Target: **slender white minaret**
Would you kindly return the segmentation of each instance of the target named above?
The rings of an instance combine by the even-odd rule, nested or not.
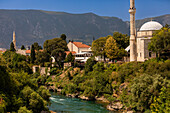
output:
[[[135,4],[135,0],[130,0],[130,7],[129,11],[130,15],[130,61],[137,61],[137,53],[136,38],[136,34],[135,31],[136,33],[135,26],[135,15],[136,11]]]
[[[13,42],[15,50],[16,50],[16,40],[15,31],[13,31]]]

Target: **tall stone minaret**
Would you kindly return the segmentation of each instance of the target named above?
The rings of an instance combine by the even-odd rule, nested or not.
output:
[[[16,40],[15,31],[13,31],[13,41],[14,47],[16,50]]]
[[[130,15],[130,61],[137,61],[137,53],[136,38],[136,34],[135,31],[136,33],[135,26],[135,15],[136,11],[135,4],[135,0],[130,0],[130,7],[129,11]]]

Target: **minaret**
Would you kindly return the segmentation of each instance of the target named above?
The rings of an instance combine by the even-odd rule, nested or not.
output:
[[[13,42],[15,50],[16,50],[16,40],[15,31],[13,31]]]
[[[129,11],[130,15],[130,61],[137,61],[137,53],[136,38],[136,34],[135,31],[136,33],[135,26],[135,15],[136,11],[135,4],[135,0],[130,0],[130,7]]]

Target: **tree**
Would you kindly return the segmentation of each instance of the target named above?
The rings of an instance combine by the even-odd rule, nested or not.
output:
[[[151,37],[151,41],[148,45],[148,47],[149,51],[156,52],[158,55],[159,58],[161,54],[164,53],[169,53],[170,47],[170,30],[168,26],[167,26],[163,28],[162,29],[157,31],[154,33],[152,39]]]
[[[25,105],[24,107],[20,107],[20,110],[19,108],[18,113],[33,113],[32,110],[28,110]]]
[[[50,91],[45,89],[47,88],[44,86],[40,86],[38,90],[39,95],[42,97],[43,97],[43,99],[47,100],[45,101],[50,101],[49,98],[51,95],[49,92]]]
[[[128,35],[127,34],[123,34],[118,32],[114,32],[113,34],[113,38],[116,40],[117,44],[118,47],[121,48],[125,49],[125,48],[129,46],[129,39],[130,39]]]
[[[61,68],[62,64],[63,60],[64,62],[65,56],[65,51],[69,50],[68,49],[66,41],[61,39],[62,38],[53,38],[55,39],[47,40],[44,42],[44,50],[48,53],[55,58],[55,60],[60,68]]]
[[[35,59],[35,52],[34,45],[32,45],[31,48],[31,62],[34,63]]]
[[[34,49],[37,50],[37,51],[42,49],[41,45],[40,47],[39,45],[36,41],[33,45],[34,45]]]
[[[104,61],[106,56],[105,49],[105,44],[108,37],[102,37],[92,42],[92,51],[95,57],[96,56],[101,56],[102,57],[103,55],[104,59]]]
[[[33,90],[28,86],[25,86],[23,90],[21,91],[20,95],[22,95],[22,99],[24,100],[24,103],[27,108],[32,109],[33,112],[35,113],[39,113],[44,110],[44,111],[48,111],[47,104],[47,103],[38,93]]]
[[[21,47],[21,50],[25,50],[25,46],[23,44]]]
[[[65,60],[67,62],[74,62],[74,57],[71,52],[67,55],[67,56]]]
[[[111,59],[112,60],[118,58],[122,58],[126,53],[124,49],[122,48],[123,49],[118,49],[120,48],[116,45],[118,45],[115,39],[111,36],[107,39],[105,46],[105,50],[107,57]]]
[[[56,48],[58,49],[54,49],[51,54],[55,59],[55,60],[57,63],[60,69],[62,66],[62,62],[64,62],[65,57],[66,53],[65,55],[65,50],[61,48]]]
[[[45,62],[49,62],[50,60],[50,54],[49,54],[46,52],[45,51],[41,52],[40,51],[36,53],[36,58],[35,62],[38,64],[42,66],[44,66],[44,64]]]
[[[85,73],[91,72],[89,71],[93,71],[93,67],[96,63],[95,59],[96,58],[93,57],[89,58],[85,64],[85,69],[84,67]]]
[[[129,95],[130,99],[129,97],[129,102],[131,106],[132,107],[138,110],[143,111],[150,108],[150,106],[153,102],[153,99],[154,97],[159,95],[159,92],[161,92],[161,88],[164,86],[167,87],[168,83],[167,79],[162,77],[162,76],[157,74],[153,75],[144,74],[139,76],[135,78],[134,77],[130,90],[131,88],[131,94]]]
[[[13,41],[12,43],[11,41],[10,47],[10,51],[14,51],[12,52],[16,51],[14,47]]]
[[[65,34],[62,34],[60,37],[61,39],[66,41],[66,37],[67,38]]]
[[[53,38],[55,39],[46,40],[44,43],[44,50],[48,52],[46,53],[49,53],[51,56],[52,51],[59,48],[64,49],[66,52],[68,49],[67,44],[65,40],[63,40],[60,38]]]

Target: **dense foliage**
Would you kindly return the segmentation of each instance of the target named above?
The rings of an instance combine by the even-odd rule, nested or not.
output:
[[[48,106],[50,94],[49,93],[44,87],[38,87],[38,82],[37,84],[38,78],[40,76],[35,76],[32,74],[31,65],[25,60],[27,60],[26,56],[21,55],[14,52],[8,51],[7,51],[2,55],[0,57],[0,81],[1,79],[0,86],[0,112],[11,112],[26,113],[24,112],[31,113],[39,113],[42,111],[48,111],[47,104]]]
[[[111,59],[111,60],[115,59],[119,59],[126,55],[126,53],[127,53],[123,47],[121,47],[121,45],[117,43],[117,41],[111,36],[107,36],[109,37],[106,41],[105,45],[105,49],[107,57]],[[122,41],[118,42],[120,43],[124,42]]]
[[[42,48],[36,41],[33,45],[35,50],[37,50],[37,51],[42,49]]]
[[[156,110],[160,110],[169,111],[168,99],[169,93],[165,93],[164,89],[167,91],[170,84],[170,71],[169,73],[170,67],[170,60],[165,60],[167,61],[156,59],[152,59],[143,63],[135,62],[126,63],[122,64],[109,64],[99,63],[99,62],[95,64],[94,60],[91,58],[86,62],[84,70],[70,68],[65,72],[64,77],[57,76],[55,81],[56,87],[60,88],[62,89],[61,94],[77,94],[86,96],[90,99],[94,99],[97,97],[103,96],[108,99],[111,103],[119,101],[126,107],[135,111],[140,111],[145,112],[151,109],[152,111]]]
[[[154,33],[152,38],[151,39],[151,43],[149,43],[148,48],[149,50],[157,53],[159,58],[161,54],[164,54],[169,57],[170,49],[170,29],[168,25],[167,26],[162,28],[162,29],[157,31]]]
[[[64,62],[66,54],[65,55],[65,51],[69,50],[68,49],[67,44],[67,42],[61,38],[53,38],[55,39],[47,40],[44,42],[44,51],[46,52],[55,58],[55,62],[57,63],[58,67],[62,68],[60,67],[62,67],[62,63]]]
[[[114,32],[113,35],[114,36],[109,35],[106,37],[102,37],[92,42],[92,49],[94,56],[101,56],[101,58],[103,57],[105,61],[106,56],[107,57],[111,59],[111,60],[116,59],[120,59],[128,53],[125,52],[125,48],[129,45],[129,37],[126,35],[118,32]]]
[[[65,62],[74,62],[75,57],[73,56],[71,52],[67,55],[67,56],[65,60]]]

